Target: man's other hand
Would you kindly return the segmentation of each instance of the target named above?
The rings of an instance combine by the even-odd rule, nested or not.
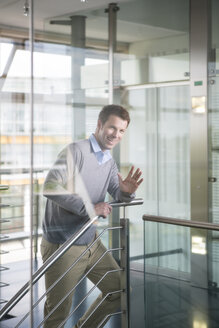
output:
[[[123,193],[124,192],[131,194],[134,193],[142,182],[144,178],[140,178],[142,174],[141,170],[138,168],[134,173],[134,166],[132,166],[126,178],[123,180],[121,175],[122,174],[118,173],[120,189]]]
[[[112,210],[112,206],[108,203],[104,202],[100,202],[102,203],[97,203],[94,207],[95,211],[97,216],[101,216],[101,217],[105,218],[110,214]]]

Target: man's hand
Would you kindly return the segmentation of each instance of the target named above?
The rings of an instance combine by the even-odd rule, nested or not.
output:
[[[138,168],[134,173],[134,166],[132,166],[126,178],[123,180],[121,175],[122,174],[118,173],[120,189],[123,193],[124,192],[131,194],[134,193],[142,182],[143,180],[143,178],[140,179],[140,178],[142,174],[141,170]]]
[[[95,211],[97,216],[101,216],[101,217],[105,218],[110,214],[112,210],[112,206],[108,203],[104,202],[100,202],[102,203],[97,203],[94,207]]]

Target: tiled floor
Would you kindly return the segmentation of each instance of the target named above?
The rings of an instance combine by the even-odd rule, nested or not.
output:
[[[219,328],[219,290],[215,289],[213,290],[209,290],[192,286],[190,282],[155,275],[147,274],[146,277],[145,310],[146,308],[145,317],[145,328],[215,328]]]
[[[201,328],[219,328],[219,292],[217,289],[211,290],[206,290],[194,287],[188,282],[171,278],[156,275],[148,274],[144,277],[144,273],[132,266],[131,275],[131,291],[130,314],[131,328]],[[26,282],[28,277],[24,269],[24,263],[20,262],[15,265],[11,270],[7,272],[5,277],[11,282],[11,292],[7,295],[6,287],[2,288],[1,298],[8,296],[19,287],[18,281]],[[10,314],[15,315],[14,319],[7,320],[0,322],[0,328],[14,328],[21,314],[26,312],[28,308],[29,300],[27,296]],[[81,306],[75,314],[73,318],[67,323],[65,328],[72,328],[74,324],[97,295],[99,292],[95,292],[86,303],[86,306]],[[105,325],[105,328],[121,328],[120,318],[115,316]],[[83,284],[80,288],[75,296],[73,307],[85,293],[90,284]],[[34,317],[35,323],[34,328],[42,320],[43,306],[43,301]],[[43,290],[43,282],[41,282],[36,290],[34,288],[34,296],[40,296]],[[22,328],[31,328],[28,321],[19,326]]]
[[[1,280],[6,281],[10,283],[10,287],[1,288],[1,298],[10,299],[29,279],[29,268],[25,262],[16,262],[10,265],[10,270],[1,273]],[[143,274],[138,272],[132,271],[131,277],[132,293],[132,297],[134,300],[133,308],[138,315],[134,317],[135,323],[133,327],[138,328],[142,328],[143,324],[142,320],[143,306]],[[14,328],[21,318],[28,310],[30,302],[28,294],[24,299],[25,300],[20,301],[10,313],[14,318],[0,322],[0,328]],[[85,310],[96,297],[99,292],[94,291],[84,305],[79,308],[71,319],[66,323],[65,328],[72,328],[75,323]],[[88,283],[81,284],[73,300],[73,307],[79,302],[86,293],[87,288],[92,287],[91,283],[87,282]],[[43,307],[44,299],[34,313],[34,327],[37,327],[43,318]],[[116,316],[111,318],[104,328],[117,328],[121,327],[121,323],[120,316]],[[44,284],[42,279],[33,290],[33,294],[36,299],[44,292]],[[30,326],[29,318],[18,327],[25,328],[29,328]],[[139,303],[139,305],[136,309],[135,302]]]

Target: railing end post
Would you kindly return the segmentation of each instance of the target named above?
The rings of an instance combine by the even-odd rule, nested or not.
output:
[[[123,228],[120,231],[120,241],[122,250],[121,251],[121,261],[120,265],[123,270],[121,273],[121,287],[124,291],[121,296],[121,305],[122,317],[121,328],[129,328],[130,326],[130,277],[129,256],[129,219],[128,219],[122,218],[124,219],[120,219],[120,223]]]

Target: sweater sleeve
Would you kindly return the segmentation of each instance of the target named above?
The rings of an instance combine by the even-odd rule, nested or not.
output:
[[[77,175],[79,175],[80,163],[82,160],[82,156],[80,152],[74,144],[71,144],[64,149],[59,155],[56,161],[53,166],[48,173],[44,185],[44,196],[49,199],[56,203],[60,207],[79,216],[84,217],[89,217],[88,213],[86,209],[86,205],[81,195],[77,193],[75,184],[76,179],[78,179]]]
[[[118,173],[118,169],[116,164],[114,160],[113,159],[113,163],[112,168],[110,181],[108,189],[109,194],[113,197],[114,200],[122,202],[129,202],[136,197],[134,193],[132,194],[126,193],[121,191],[119,185]]]

